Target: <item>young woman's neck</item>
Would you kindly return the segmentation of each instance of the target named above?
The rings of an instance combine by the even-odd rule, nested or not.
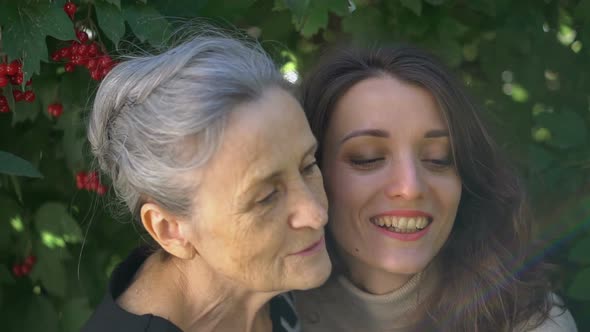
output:
[[[210,269],[208,265],[197,256],[192,261],[182,260],[174,257],[164,259],[157,253],[148,258],[138,273],[135,281],[118,301],[120,305],[130,304],[130,309],[144,311],[139,313],[126,309],[137,314],[149,313],[166,318],[176,325],[185,332],[198,331],[223,331],[270,332],[272,328],[268,301],[279,292],[255,292],[246,290],[238,284],[220,276]]]
[[[395,274],[373,266],[371,266],[362,262],[357,258],[349,255],[342,251],[340,251],[340,256],[344,261],[347,267],[346,276],[355,286],[362,290],[375,295],[381,295],[390,293],[402,287],[411,279],[413,275]]]

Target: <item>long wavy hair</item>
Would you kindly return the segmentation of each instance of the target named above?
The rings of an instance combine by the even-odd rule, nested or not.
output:
[[[301,100],[312,129],[319,142],[317,161],[321,161],[322,143],[336,103],[351,87],[365,79],[387,75],[406,83],[424,88],[435,97],[449,129],[453,155],[463,188],[455,223],[449,238],[434,261],[444,265],[438,283],[441,287],[421,305],[427,314],[423,319],[442,331],[510,331],[519,326],[536,327],[549,317],[549,311],[554,304],[549,295],[551,291],[548,275],[548,265],[533,255],[532,223],[523,184],[502,154],[483,123],[478,108],[468,95],[462,85],[441,62],[427,52],[411,46],[386,46],[367,48],[348,45],[326,54],[305,78],[301,91]]]

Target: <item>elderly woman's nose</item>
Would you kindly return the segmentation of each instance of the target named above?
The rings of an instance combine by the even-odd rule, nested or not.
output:
[[[423,175],[418,161],[410,157],[405,157],[392,161],[388,175],[387,173],[388,178],[385,183],[385,195],[392,199],[397,199],[399,198],[407,200],[417,199],[421,197],[424,191],[424,187],[425,185]]]
[[[309,227],[315,229],[321,229],[326,225],[327,221],[326,201],[323,192],[318,192],[304,184],[294,195],[294,199],[292,201],[291,213],[289,219],[290,226],[293,228],[300,228]]]

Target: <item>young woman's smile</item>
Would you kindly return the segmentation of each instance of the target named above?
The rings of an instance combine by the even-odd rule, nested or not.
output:
[[[454,166],[448,129],[433,97],[424,89],[404,83],[390,77],[383,76],[364,80],[352,87],[337,103],[325,136],[322,164],[325,176],[326,189],[329,199],[330,230],[335,238],[340,255],[347,263],[352,280],[361,283],[373,274],[389,274],[390,285],[363,285],[363,287],[391,290],[401,285],[413,275],[421,271],[432,261],[448,238],[454,222],[461,195],[461,182]]]

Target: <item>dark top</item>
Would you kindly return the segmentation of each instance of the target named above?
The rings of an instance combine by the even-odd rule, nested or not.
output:
[[[151,253],[146,247],[140,247],[133,251],[126,260],[119,264],[112,274],[107,294],[80,332],[114,332],[118,331],[133,332],[183,332],[176,325],[164,318],[150,314],[138,315],[129,312],[120,307],[115,301],[131,284],[136,272]],[[275,296],[270,302],[270,310],[273,332],[297,332],[301,330],[299,322],[294,310],[293,296],[289,293]]]

